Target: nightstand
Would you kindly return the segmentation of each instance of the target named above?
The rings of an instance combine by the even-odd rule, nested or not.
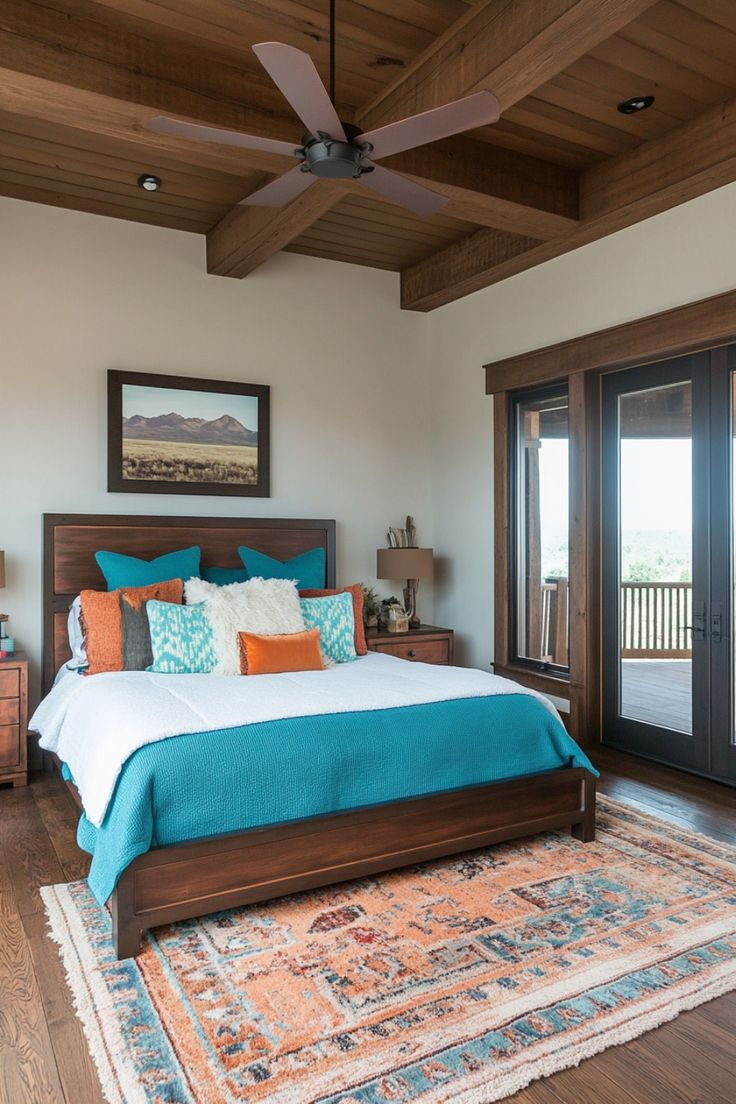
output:
[[[384,630],[366,630],[366,643],[369,650],[392,655],[411,661],[447,665],[453,664],[454,636],[453,630],[427,625],[422,625],[417,629],[401,633],[391,633]]]
[[[0,784],[11,783],[15,786],[25,786],[27,781],[28,661],[23,652],[16,652],[0,660]]]

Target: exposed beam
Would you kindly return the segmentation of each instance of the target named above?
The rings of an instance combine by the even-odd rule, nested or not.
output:
[[[586,171],[581,178],[581,221],[573,230],[554,240],[532,244],[522,239],[509,243],[498,260],[495,231],[483,229],[402,271],[402,306],[406,309],[428,311],[626,227],[736,180],[736,99],[707,110],[695,120],[681,125],[660,139],[647,142],[634,151],[609,160]]]
[[[470,93],[486,89],[494,92],[504,110],[521,100],[598,44],[624,27],[650,6],[653,0],[549,0],[533,3],[516,0],[480,0],[405,70],[403,74],[362,111],[359,121],[366,130],[437,106]]]
[[[240,278],[247,275],[295,239],[343,197],[344,190],[321,180],[284,208],[275,209],[241,206],[234,207],[207,235],[207,271],[211,274]]]
[[[206,58],[197,58],[176,44],[162,45],[100,19],[70,18],[62,11],[27,0],[3,0],[0,24],[0,96],[5,110],[16,111],[16,107],[6,101],[6,83],[11,97],[33,90],[32,77],[49,83],[47,90],[55,88],[62,104],[67,87],[80,107],[84,107],[84,92],[90,94],[92,107],[99,96],[127,105],[138,125],[155,113],[168,113],[297,143],[303,130],[295,117],[273,108],[274,94],[265,77],[261,80],[241,69]],[[254,159],[249,153],[248,167],[278,172],[285,159],[261,154]],[[71,117],[66,118],[67,125],[76,125]]]
[[[145,129],[145,122],[155,113],[166,113],[297,142],[301,132],[297,120],[274,112],[258,82],[242,70],[199,59],[193,69],[191,55],[175,45],[164,47],[102,22],[65,18],[62,13],[26,0],[4,0],[0,32],[0,101],[6,111],[150,147],[153,159],[159,149],[188,163],[232,173],[258,171],[279,174],[294,165],[291,158],[154,134]],[[577,174],[555,165],[462,136],[394,157],[385,163],[444,193],[451,199],[444,213],[454,218],[546,240],[571,228],[577,216]]]
[[[388,158],[382,164],[405,174],[449,197],[450,201],[443,214],[511,232],[532,236],[544,240],[556,237],[575,227],[578,215],[578,174],[567,168],[461,135]]]
[[[150,147],[153,161],[158,149],[185,162],[236,174],[245,174],[254,170],[279,174],[294,165],[291,158],[259,151],[245,151],[212,143],[195,142],[154,133],[145,128],[145,124],[154,114],[168,111],[165,106],[142,103],[136,100],[116,98],[101,91],[92,91],[45,78],[0,67],[0,102],[4,111],[17,115],[74,128],[87,133],[96,133],[116,140]],[[216,125],[234,125],[220,121]]]

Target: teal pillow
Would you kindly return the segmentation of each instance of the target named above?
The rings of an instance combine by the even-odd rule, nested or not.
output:
[[[233,568],[209,567],[201,569],[201,578],[208,582],[221,586],[247,581],[248,577],[248,571],[244,568]]]
[[[147,670],[164,674],[208,673],[213,671],[217,663],[211,624],[206,615],[204,604],[178,605],[149,599],[147,607],[153,663]]]
[[[106,581],[108,590],[132,587],[140,587],[176,579],[186,580],[192,577],[199,577],[201,553],[198,545],[163,555],[150,561],[122,554],[104,551],[95,552],[95,558]]]
[[[244,546],[240,546],[238,552],[250,578],[259,577],[266,579],[295,579],[297,589],[322,589],[325,585],[325,552],[323,548],[315,548],[294,557],[287,561],[283,562]]]
[[[302,598],[300,602],[307,629],[318,628],[320,632],[320,642],[323,653],[337,664],[358,659],[355,647],[355,625],[353,601],[351,593],[342,593],[337,595],[318,598]]]

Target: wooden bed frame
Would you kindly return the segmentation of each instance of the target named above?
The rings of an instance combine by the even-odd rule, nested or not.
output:
[[[565,768],[527,777],[436,794],[156,848],[134,860],[122,874],[111,900],[114,943],[119,959],[138,954],[144,929],[386,870],[548,830],[570,828],[575,837],[585,842],[595,839],[595,778],[582,768]],[[320,544],[326,551],[326,586],[335,584],[335,521],[102,515],[45,515],[44,652],[44,691],[49,689],[56,671],[69,657],[66,624],[69,604],[82,588],[101,588],[105,585],[93,556],[99,548],[152,557],[197,543],[202,549],[204,566],[238,567],[237,546],[244,543],[283,560]],[[80,797],[70,784],[77,805]]]

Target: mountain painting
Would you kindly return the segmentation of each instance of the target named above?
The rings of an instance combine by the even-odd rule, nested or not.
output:
[[[125,373],[109,373],[113,376],[134,378],[135,382],[120,381],[119,408],[120,486],[111,489],[146,490],[145,484],[155,484],[149,489],[179,493],[264,493],[259,489],[264,443],[260,438],[264,422],[261,404],[268,399],[268,388],[216,384],[211,391],[205,389],[207,380],[180,380],[175,387],[138,383],[138,379],[167,380],[171,378]],[[267,394],[234,393],[219,389],[226,386]]]

